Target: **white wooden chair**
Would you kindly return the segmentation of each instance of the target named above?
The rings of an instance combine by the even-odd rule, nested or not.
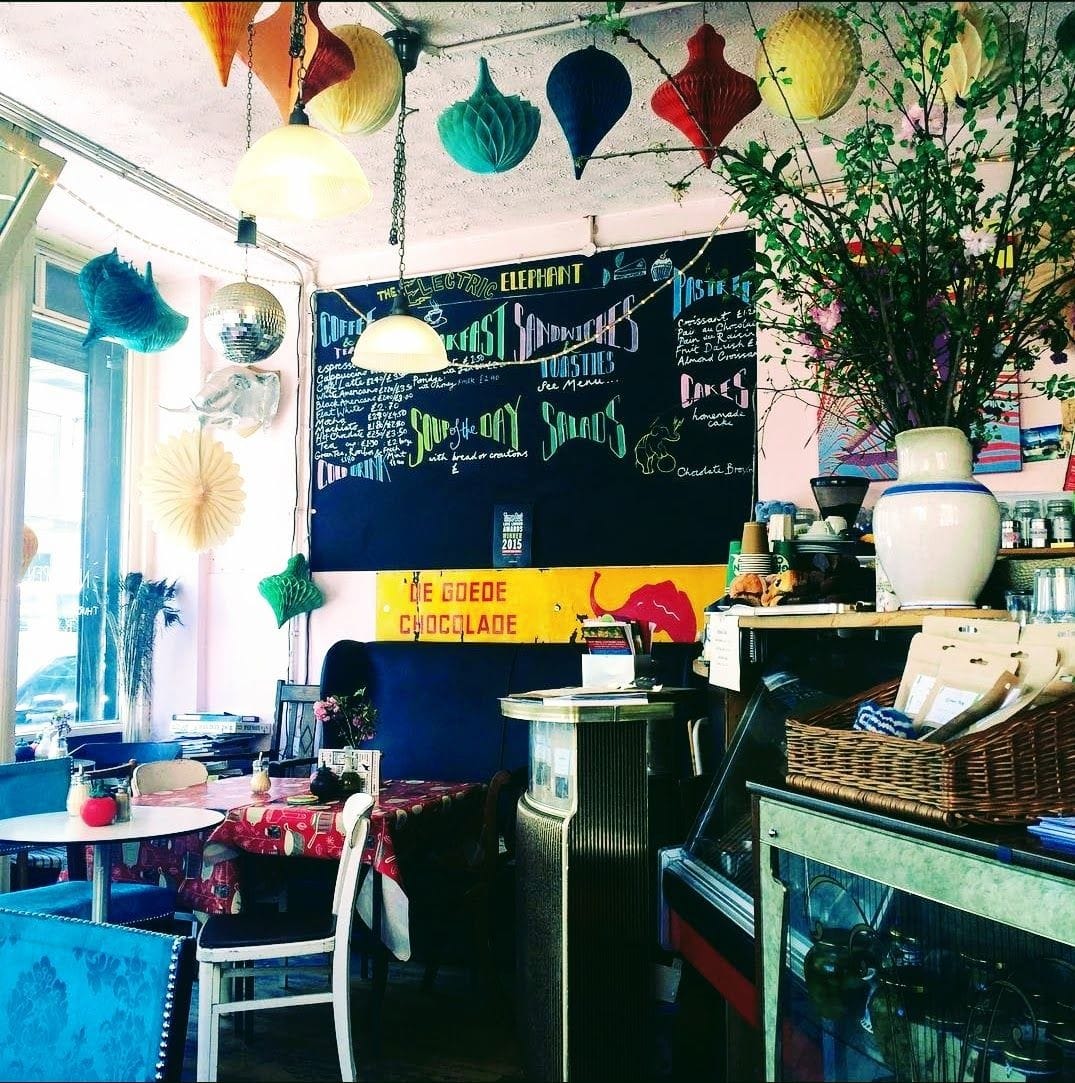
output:
[[[175,759],[149,762],[138,764],[133,771],[132,782],[133,790],[136,795],[143,795],[184,788],[205,783],[209,777],[206,766],[201,761],[186,759]]]
[[[332,1003],[340,1070],[345,1083],[357,1077],[351,1034],[350,988],[350,947],[363,850],[374,799],[366,793],[350,797],[341,812],[344,841],[331,909],[322,916],[291,912],[261,914],[212,915],[202,928],[198,943],[199,981],[197,1079],[211,1083],[217,1079],[221,1015],[264,1009],[320,1003]],[[281,973],[291,958],[328,954],[329,987],[322,991],[256,998],[257,981],[268,973]],[[325,971],[325,963],[318,966],[290,965],[289,974],[308,970]],[[229,999],[237,982],[241,999]]]

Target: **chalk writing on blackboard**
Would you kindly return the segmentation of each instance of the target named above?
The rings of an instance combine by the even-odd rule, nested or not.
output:
[[[351,365],[352,350],[367,321],[386,312],[397,287],[390,283],[316,293],[312,439],[313,525],[310,565],[316,570],[489,567],[489,525],[494,508],[525,502],[533,512],[532,561],[539,566],[711,563],[718,560],[750,511],[754,447],[756,362],[755,325],[746,272],[753,264],[753,235],[744,233],[715,237],[698,267],[699,239],[630,248],[578,257],[424,276],[404,285],[414,312],[442,335],[452,366],[437,374],[400,376],[368,373]],[[706,505],[722,512],[714,526],[699,529]],[[610,531],[608,517],[625,508],[633,509]]]

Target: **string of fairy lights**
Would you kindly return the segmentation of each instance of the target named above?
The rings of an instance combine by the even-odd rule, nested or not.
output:
[[[587,338],[572,342],[554,354],[528,358],[524,360],[483,361],[480,366],[481,370],[547,363],[576,353],[608,336],[619,324],[631,318],[642,308],[673,284],[673,279],[668,277],[637,303]],[[688,272],[703,256],[714,240],[724,229],[739,209],[739,201],[735,200],[719,221],[703,239],[698,251],[679,269],[681,274]],[[353,314],[364,320],[368,319],[368,314],[359,308],[339,289],[318,291],[334,296]],[[456,370],[465,371],[471,366],[457,366]]]

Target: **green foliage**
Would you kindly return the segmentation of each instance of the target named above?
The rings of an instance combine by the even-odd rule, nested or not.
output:
[[[153,684],[153,661],[158,631],[162,624],[165,628],[181,623],[180,612],[173,604],[178,594],[177,581],[146,579],[142,573],[132,572],[122,577],[117,616],[109,624],[116,645],[120,693],[132,714],[140,694],[151,697]]]
[[[789,120],[790,146],[779,145],[773,124],[772,146],[720,147],[720,170],[759,229],[761,250],[754,276],[760,324],[776,331],[787,364],[790,344],[806,348],[808,377],[797,384],[832,401],[847,399],[886,437],[923,425],[953,425],[980,439],[989,427],[988,405],[1003,369],[1030,370],[1045,345],[1066,342],[1064,311],[1075,288],[1075,198],[1075,66],[1063,54],[1049,25],[1059,18],[1046,4],[990,5],[981,44],[991,72],[947,102],[940,81],[966,17],[952,5],[871,2],[841,5],[838,10],[872,46],[860,86],[864,120],[843,134],[820,135]],[[838,170],[821,162],[830,152]]]

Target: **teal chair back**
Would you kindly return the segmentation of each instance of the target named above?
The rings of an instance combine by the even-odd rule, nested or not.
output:
[[[65,758],[18,762],[0,763],[0,816],[7,817],[57,811],[65,808],[70,778],[70,760]]]
[[[0,953],[5,963],[0,969],[0,1080],[180,1080],[194,969],[194,939],[43,914],[16,913],[0,908]]]

